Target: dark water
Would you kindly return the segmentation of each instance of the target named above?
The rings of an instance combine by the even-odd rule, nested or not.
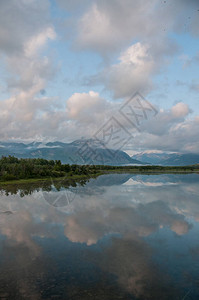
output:
[[[0,204],[0,299],[83,299],[87,300],[94,299],[173,299],[178,300],[199,299],[199,175],[136,175],[117,174],[101,176],[95,179],[68,187],[61,183],[41,187],[37,186],[11,186],[1,191]]]

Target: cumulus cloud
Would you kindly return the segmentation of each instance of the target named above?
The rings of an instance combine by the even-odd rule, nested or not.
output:
[[[12,0],[10,1],[1,1],[0,6],[0,50],[2,53],[11,55],[15,53],[20,53],[23,51],[24,43],[32,36],[36,35],[47,27],[50,22],[49,7],[49,3],[47,0],[41,1],[36,0],[32,1],[16,0]]]
[[[141,1],[111,1],[107,2],[103,1],[96,1],[82,17],[79,22],[78,35],[76,42],[81,49],[90,49],[101,54],[105,58],[109,57],[109,61],[113,61],[114,54],[121,53],[118,59],[119,63],[115,63],[93,76],[87,78],[86,82],[91,85],[96,84],[103,84],[106,90],[112,92],[114,98],[129,97],[137,91],[144,92],[149,92],[153,86],[153,76],[169,63],[169,57],[175,53],[178,49],[176,43],[166,35],[168,34],[164,32],[164,25],[158,25],[167,22],[167,27],[171,28],[175,19],[166,13],[168,20],[165,19],[165,14],[160,4],[155,0],[148,3]]]
[[[180,102],[178,103],[172,107],[171,111],[174,117],[177,118],[182,118],[187,116],[190,112],[190,110],[187,104]]]
[[[119,63],[106,68],[100,73],[94,76],[89,79],[89,84],[98,83],[102,83],[108,91],[112,91],[114,98],[118,98],[130,96],[137,91],[144,92],[148,91],[152,86],[152,76],[155,72],[156,68],[156,64],[154,59],[150,52],[149,45],[138,42],[134,44],[128,48],[120,55],[119,59]]]
[[[119,104],[115,105],[100,96],[98,92],[91,91],[87,93],[76,93],[71,96],[66,102],[66,114],[68,122],[67,122],[73,137],[78,138],[83,137],[90,138],[117,112],[119,108]]]
[[[71,96],[67,101],[66,108],[68,115],[69,118],[72,119],[87,123],[94,123],[98,120],[104,117],[105,117],[104,113],[110,106],[106,100],[100,97],[99,93],[93,92],[95,91],[91,91],[87,93],[76,93]]]
[[[161,132],[157,135],[153,133],[149,133],[145,132],[141,133],[141,136],[134,138],[133,142],[136,147],[144,149],[157,149],[167,151],[181,152],[188,153],[186,152],[198,153],[198,149],[199,143],[197,142],[198,130],[198,118],[195,118],[191,120],[186,120],[177,124],[174,123],[169,126],[169,130],[166,130],[167,123],[162,129],[165,129],[165,132]],[[133,149],[135,147],[132,145]]]
[[[141,132],[145,132],[159,136],[161,136],[164,134],[168,134],[172,128],[176,126],[177,124],[185,122],[186,118],[190,113],[191,111],[188,105],[184,103],[180,102],[173,106],[172,106],[170,110],[160,109],[155,117],[148,118],[145,122],[141,122],[140,126],[141,130]]]
[[[179,47],[171,36],[170,32],[183,33],[188,30],[191,33],[195,32],[195,23],[198,23],[197,12],[198,14],[197,5],[195,1],[188,2],[184,1],[165,1],[167,2],[155,0],[149,2],[143,1],[132,1],[128,0],[122,1],[118,0],[104,1],[91,1],[90,5],[77,22],[77,36],[73,35],[74,43],[79,50],[91,50],[98,53],[103,57],[113,62],[116,55],[121,52],[127,54],[124,60],[123,55],[119,57],[119,63],[106,68],[101,72],[90,78],[87,78],[87,82],[92,85],[98,83],[104,84],[106,90],[111,91],[114,97],[117,98],[126,96],[130,97],[132,93],[138,90],[141,92],[149,92],[153,85],[153,81],[154,75],[166,68],[171,61],[171,57],[179,51]],[[128,52],[139,55],[138,50],[142,52],[145,51],[144,56],[140,56],[139,60],[142,65],[135,61],[133,66],[131,60],[132,56],[128,56]],[[143,49],[137,49],[140,44]]]
[[[54,20],[50,14],[50,2],[46,0],[40,1],[11,0],[0,2],[0,57],[4,70],[5,91],[6,97],[0,103],[0,139],[58,139],[90,137],[113,115],[122,123],[122,119],[118,112],[120,104],[116,101],[114,104],[106,100],[104,96],[94,90],[93,85],[100,84],[105,92],[111,92],[115,99],[128,97],[138,90],[145,95],[154,88],[153,77],[170,62],[170,58],[178,51],[178,47],[169,35],[170,32],[183,32],[185,19],[192,35],[198,36],[197,1],[173,1],[133,1],[129,0],[91,1],[68,1],[56,0],[58,7],[67,11],[64,21],[74,19],[76,34],[72,38],[77,50],[91,50],[109,59],[105,64],[101,65],[95,75],[89,76],[86,80],[90,90],[83,93],[72,91],[70,97],[50,97],[46,91],[49,83],[55,76],[57,69],[54,65],[53,57],[48,51],[48,45],[64,32],[57,33],[53,24]],[[148,120],[141,125],[141,134],[133,139],[133,143],[129,147],[135,150],[141,148],[148,149],[154,148],[172,151],[191,151],[198,152],[198,118],[188,119],[191,110],[186,104],[179,102],[168,111],[163,110],[152,120]],[[198,83],[193,81],[192,90],[198,91]],[[125,129],[131,129],[127,121],[123,120]],[[199,61],[196,53],[194,61]],[[190,15],[189,22],[186,15]]]
[[[0,22],[1,26],[0,35],[0,50],[2,54],[1,58],[5,65],[7,93],[10,97],[1,101],[0,105],[1,125],[1,131],[0,133],[1,139],[18,138],[35,138],[40,136],[37,119],[41,125],[43,120],[41,111],[43,110],[47,115],[49,112],[49,108],[53,106],[54,99],[44,97],[41,99],[37,98],[40,91],[45,89],[47,82],[55,75],[55,69],[51,60],[50,56],[46,57],[43,53],[44,48],[50,40],[56,39],[56,34],[52,24],[50,23],[49,6],[48,0],[41,3],[36,0],[27,2],[22,0],[18,1],[14,0],[10,2],[1,2],[0,7]]]
[[[105,54],[110,51],[114,51],[131,40],[138,37],[138,35],[151,35],[153,31],[154,23],[149,21],[152,15],[152,12],[157,1],[151,1],[147,3],[143,1],[120,1],[111,1],[107,2],[103,1],[95,1],[85,14],[80,19],[78,28],[79,32],[78,39],[78,44],[83,48],[89,48],[101,53]]]
[[[149,40],[153,43],[157,41],[165,38],[170,30],[181,31],[185,30],[183,25],[189,21],[189,26],[194,34],[198,34],[198,30],[196,30],[196,24],[198,24],[197,11],[197,5],[196,1],[187,2],[185,1],[175,1],[175,3],[169,1],[163,2],[156,0],[151,1],[146,3],[146,1],[132,1],[128,0],[122,1],[117,0],[105,1],[99,1],[95,0],[92,4],[80,19],[78,29],[78,36],[77,41],[80,47],[96,51],[104,55],[108,52],[112,52],[120,49],[134,39]],[[190,14],[190,20],[188,18],[187,14]],[[171,51],[170,47],[166,50]]]
[[[198,116],[191,118],[190,113],[191,115],[192,111],[188,105],[182,102],[180,102],[172,106],[170,110],[160,109],[157,115],[154,117],[149,118],[140,122],[140,133],[134,136],[134,138],[129,142],[128,149],[140,151],[148,150],[153,149],[167,151],[182,152],[186,153],[187,152],[198,153],[198,147],[197,136],[199,132],[198,121]],[[131,130],[132,125],[126,125],[129,130]]]
[[[54,29],[51,27],[47,27],[36,35],[31,37],[25,44],[24,50],[26,58],[27,57],[31,57],[37,54],[41,47],[45,45],[48,39],[52,39],[51,40],[55,39],[56,35]]]

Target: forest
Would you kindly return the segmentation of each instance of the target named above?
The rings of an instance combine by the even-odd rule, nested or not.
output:
[[[26,159],[22,158],[20,159],[13,156],[7,156],[9,157],[2,156],[0,160],[0,180],[3,181],[15,180],[24,179],[38,178],[53,177],[60,177],[77,175],[81,175],[96,174],[96,167],[91,165],[78,165],[74,164],[72,165],[66,164],[62,164],[60,160],[47,160],[42,158]]]

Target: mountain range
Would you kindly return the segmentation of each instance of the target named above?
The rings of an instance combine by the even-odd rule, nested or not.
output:
[[[40,158],[57,160],[61,160],[62,163],[77,164],[94,164],[117,165],[136,165],[147,164],[169,166],[177,166],[190,165],[199,163],[199,154],[191,153],[184,154],[180,153],[152,152],[141,152],[131,157],[125,152],[120,150],[116,151],[116,150],[106,148],[100,141],[93,139],[80,139],[69,143],[58,142],[60,141],[46,143],[38,142],[25,143],[17,142],[0,142],[0,157],[3,156],[13,155],[19,158]]]
[[[142,152],[132,156],[132,158],[140,161],[144,163],[147,163],[155,165],[172,166],[180,166],[198,164],[199,162],[199,154],[193,153],[188,153],[184,154],[180,153],[164,153],[166,152],[160,153],[153,152],[151,153]]]
[[[36,142],[28,143],[30,144],[11,142],[0,142],[0,156],[5,156],[12,155],[19,158],[42,158],[56,160],[61,160],[62,163],[77,164],[94,164],[117,165],[138,164],[142,164],[142,162],[132,158],[126,153],[124,151],[118,150],[118,151],[106,148],[103,144],[97,140],[91,139],[81,139],[75,141],[71,143],[53,142],[46,143]]]

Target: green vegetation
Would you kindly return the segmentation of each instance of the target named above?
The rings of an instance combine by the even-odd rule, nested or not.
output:
[[[13,156],[6,157],[2,157],[0,160],[0,180],[3,181],[29,179],[54,178],[63,177],[67,175],[69,177],[81,175],[97,174],[96,166],[90,165],[92,166],[86,165],[76,165],[62,164],[60,160],[46,160],[41,158],[29,159],[19,159]]]
[[[74,179],[79,179],[93,176],[97,176],[101,174],[120,172],[131,173],[186,173],[199,172],[199,165],[185,166],[165,166],[154,166],[150,165],[144,166],[117,166],[95,165],[79,165],[75,164],[71,165],[67,164],[62,164],[60,160],[48,160],[40,158],[30,159],[19,159],[13,156],[3,157],[0,160],[0,182],[8,182],[12,181],[15,182],[19,180],[32,180],[32,181],[44,179],[66,177],[69,179],[72,177]]]

